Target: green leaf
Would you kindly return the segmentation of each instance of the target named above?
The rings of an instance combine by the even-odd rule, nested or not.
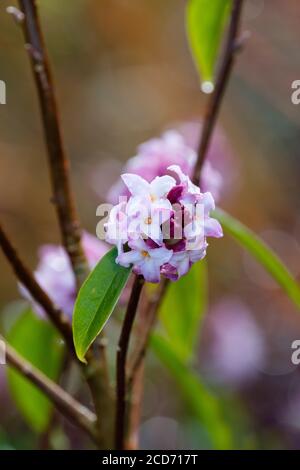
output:
[[[116,248],[112,248],[100,261],[84,283],[80,290],[75,304],[73,316],[73,334],[75,347],[78,358],[85,363],[84,356],[92,343],[104,327],[112,312],[118,300],[131,272],[131,269],[122,267],[116,263],[117,252]]]
[[[58,334],[51,324],[40,318],[34,312],[28,311],[21,315],[13,326],[8,335],[8,341],[17,351],[21,355],[54,381],[57,381],[61,370],[64,356],[64,346]],[[52,403],[46,398],[44,394],[16,371],[12,369],[8,369],[8,381],[12,396],[18,408],[28,425],[37,433],[41,433],[46,430],[50,420],[53,409]]]
[[[187,5],[186,16],[186,23],[187,33],[192,53],[194,60],[203,82],[213,83],[214,79],[214,73],[226,21],[229,16],[231,0],[189,0]]]
[[[172,375],[193,415],[201,424],[206,430],[215,449],[228,449],[232,448],[232,437],[231,432],[225,421],[219,400],[209,391],[201,381],[198,375],[183,362],[172,347],[168,340],[157,334],[153,334],[151,338],[151,346],[154,351],[160,360]]]
[[[217,209],[214,213],[214,215],[220,222],[226,232],[227,232],[237,241],[260,263],[286,293],[298,308],[300,308],[300,286],[295,280],[292,275],[275,253],[255,234],[247,227],[221,209]]]
[[[195,263],[187,275],[182,277],[179,281],[170,284],[164,298],[159,312],[160,318],[168,336],[170,342],[182,360],[186,361],[190,359],[193,353],[199,334],[200,324],[206,308],[207,292],[207,270],[205,261]]]

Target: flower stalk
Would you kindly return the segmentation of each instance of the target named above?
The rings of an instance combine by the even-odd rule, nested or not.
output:
[[[236,53],[239,49],[238,37],[243,4],[243,0],[234,0],[233,3],[229,28],[224,51],[214,91],[208,103],[202,132],[198,147],[197,158],[192,177],[193,184],[199,184],[211,141],[223,99],[231,74],[234,65]],[[138,340],[130,362],[130,369],[128,377],[128,381],[131,387],[139,391],[139,397],[135,394],[135,402],[132,408],[133,417],[130,421],[133,425],[129,431],[130,436],[136,436],[138,423],[134,415],[139,407],[139,402],[142,398],[143,388],[140,384],[137,387],[136,382],[143,382],[143,364],[145,360],[146,351],[152,329],[156,322],[157,314],[167,288],[169,281],[168,279],[163,279],[161,288],[153,303],[149,300],[149,313],[151,313],[151,318],[149,322],[144,324],[144,334],[140,335],[142,339]]]
[[[40,23],[37,7],[35,0],[18,0],[24,17],[20,23],[25,39],[25,44],[29,57],[38,94],[44,131],[48,152],[48,158],[52,187],[52,201],[56,208],[63,243],[70,259],[78,286],[79,288],[88,274],[88,267],[81,244],[81,231],[70,182],[69,171],[69,161],[64,147],[57,103],[50,65]]]
[[[209,148],[209,147],[221,106],[222,102],[233,68],[237,51],[239,50],[238,35],[243,4],[243,0],[234,0],[233,2],[229,29],[224,51],[218,75],[217,76],[214,92],[212,93],[207,106],[202,134],[199,145],[197,162],[194,171],[193,180],[195,184],[199,182],[202,170]]]
[[[124,320],[118,345],[117,353],[116,402],[115,434],[115,448],[119,450],[123,450],[125,446],[126,424],[127,393],[128,389],[126,383],[126,373],[127,357],[133,325],[136,315],[141,293],[145,280],[140,276],[136,276],[135,279]]]

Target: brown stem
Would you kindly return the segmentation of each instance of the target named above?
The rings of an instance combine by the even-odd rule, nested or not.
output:
[[[128,430],[126,442],[126,449],[133,450],[138,448],[138,431],[140,423],[141,407],[144,389],[145,357],[152,329],[153,329],[157,319],[157,313],[158,311],[169,283],[168,279],[162,279],[156,294],[150,297],[145,297],[145,304],[142,309],[137,330],[135,349],[132,354],[128,368],[127,379],[128,389],[130,394],[130,398],[128,424]]]
[[[74,355],[74,349],[72,337],[72,329],[68,317],[59,309],[54,306],[51,300],[43,289],[39,285],[30,271],[20,257],[0,224],[0,245],[18,280],[28,291],[32,297],[45,311],[60,333],[61,333],[72,353]]]
[[[48,160],[52,186],[53,199],[56,209],[63,243],[69,257],[75,277],[78,289],[88,275],[88,267],[81,244],[81,231],[70,183],[69,172],[69,161],[64,148],[58,109],[49,61],[36,4],[36,0],[19,0],[20,7],[24,16],[20,22],[24,36],[38,93],[40,107],[48,153]],[[82,369],[91,391],[98,418],[99,432],[102,427],[100,410],[105,411],[109,400],[110,391],[107,377],[105,352],[103,347],[101,351],[101,361],[94,357],[92,350],[90,353],[88,366]],[[105,434],[105,429],[101,429],[102,435]]]
[[[243,4],[243,0],[234,0],[231,17],[228,35],[225,47],[224,55],[216,82],[216,87],[209,101],[204,122],[203,130],[199,146],[198,157],[194,171],[193,182],[198,186],[204,162],[207,155],[211,139],[222,101],[230,76],[234,63],[235,55],[236,51],[240,49],[240,45],[237,39],[242,8]],[[130,362],[128,376],[128,387],[139,391],[139,398],[136,394],[130,422],[133,425],[130,430],[129,435],[135,436],[137,431],[138,423],[136,419],[136,411],[135,407],[139,408],[138,400],[142,398],[142,388],[140,385],[145,356],[151,332],[156,320],[159,307],[162,301],[168,285],[169,281],[165,279],[161,283],[161,287],[157,295],[154,299],[150,299],[146,311],[144,327],[142,332],[139,332],[137,343]]]
[[[88,268],[81,244],[81,232],[69,179],[69,161],[64,148],[56,98],[54,88],[50,66],[42,32],[38,13],[35,0],[18,0],[25,19],[20,23],[22,27],[38,93],[44,131],[48,152],[48,158],[51,177],[53,195],[52,200],[56,207],[63,243],[70,259],[78,287],[80,287],[87,276],[88,272]]]
[[[115,436],[115,447],[119,450],[123,450],[125,446],[125,430],[126,408],[126,397],[127,393],[126,380],[126,364],[130,338],[135,317],[144,281],[143,277],[136,276],[129,301],[118,345],[117,356],[117,376],[116,385],[117,389],[116,398],[116,405]]]
[[[6,234],[0,224],[0,245],[4,254],[14,271],[18,280],[28,291],[34,300],[40,305],[66,341],[72,357],[76,359],[72,335],[72,328],[68,318],[63,312],[54,305],[45,291],[41,288],[28,268],[23,262]],[[108,437],[108,426],[106,416],[109,416],[109,410],[113,409],[112,401],[106,367],[105,354],[101,346],[97,355],[90,350],[87,355],[87,365],[80,364],[81,370],[89,386],[94,403],[97,416],[98,438],[98,444],[100,448],[105,448]]]
[[[66,392],[58,385],[52,381],[45,375],[22,357],[9,345],[8,345],[0,335],[0,339],[5,343],[5,356],[8,363],[42,391],[55,405],[60,412],[88,434],[93,440],[97,441],[96,419],[96,415],[89,410],[77,401],[70,395]]]
[[[169,280],[165,278],[161,280],[157,293],[147,299],[143,314],[144,320],[138,335],[137,341],[129,363],[127,379],[129,388],[132,388],[134,383],[135,377],[141,366],[144,360],[145,356],[151,333],[157,319],[157,313],[169,284]]]
[[[202,134],[198,151],[198,157],[195,168],[193,178],[194,183],[198,185],[200,180],[201,172],[208,151],[216,121],[219,113],[222,101],[231,73],[233,67],[237,49],[237,42],[241,13],[242,12],[243,0],[234,0],[233,4],[231,17],[227,40],[226,39],[225,49],[219,72],[218,74],[214,91],[211,96],[208,103],[204,122]]]
[[[139,447],[139,430],[141,417],[142,405],[144,389],[144,383],[145,361],[142,360],[135,374],[134,379],[129,390],[130,396],[130,402],[128,406],[128,431],[125,442],[125,446],[126,450],[137,450]]]
[[[112,447],[113,441],[113,430],[114,408],[114,400],[107,368],[106,353],[105,339],[100,338],[100,348],[96,342],[86,355],[87,365],[82,365],[82,370],[90,390],[97,417],[98,439],[98,445],[99,449],[106,450]]]

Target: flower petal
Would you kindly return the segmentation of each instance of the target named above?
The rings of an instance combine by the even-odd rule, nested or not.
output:
[[[177,268],[179,278],[180,277],[184,275],[188,272],[189,268],[190,262],[189,256],[187,252],[181,252],[179,253],[175,253],[172,257],[169,263],[173,266]]]
[[[119,254],[119,255],[116,259],[116,263],[119,264],[124,267],[131,267],[129,266],[140,262],[142,258],[143,259],[141,254],[139,251],[131,250],[131,251]]]
[[[139,176],[134,174],[127,173],[122,175],[121,176],[121,177],[123,181],[132,195],[135,196],[145,196],[149,194],[150,186],[148,182],[143,178]]]
[[[215,202],[213,197],[211,193],[210,192],[206,192],[205,194],[204,192],[201,202],[204,206],[204,210],[206,216],[207,215],[212,211],[215,210]]]
[[[130,240],[128,244],[131,249],[141,251],[148,251],[149,249],[149,248],[146,243],[144,239],[143,241],[143,238],[140,238],[136,239]]]
[[[212,218],[206,218],[204,224],[204,228],[205,236],[219,238],[223,237],[223,232],[222,228],[220,224],[216,219]]]
[[[155,260],[159,261],[159,264],[162,265],[168,262],[171,258],[173,254],[173,250],[169,250],[163,247],[159,248],[153,249],[149,252],[151,258],[155,259]]]
[[[159,199],[166,196],[169,192],[176,184],[176,183],[175,179],[170,176],[166,175],[161,177],[156,177],[150,184],[150,189],[151,195],[155,197],[155,199]]]
[[[207,244],[205,244],[203,248],[199,250],[193,250],[189,252],[189,256],[191,263],[194,263],[201,260],[206,256],[206,252]]]
[[[141,273],[144,277],[146,281],[153,283],[158,283],[160,280],[160,264],[158,264],[156,260],[150,258],[146,258],[144,262],[141,264],[139,264],[139,266]]]

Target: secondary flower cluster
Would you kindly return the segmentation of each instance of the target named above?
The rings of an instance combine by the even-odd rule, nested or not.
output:
[[[181,133],[176,130],[170,130],[164,133],[161,137],[152,139],[138,146],[137,155],[129,159],[123,172],[136,174],[150,182],[157,176],[163,176],[168,174],[168,168],[172,165],[178,165],[185,174],[191,177],[197,158],[196,149],[187,140],[192,140],[190,134],[196,134],[196,140],[199,140],[200,128],[192,125],[187,130],[183,129],[183,133],[188,133],[190,138],[186,138]],[[223,185],[223,179],[221,173],[214,167],[209,159],[204,164],[201,177],[202,186],[207,190],[211,192],[215,200],[219,199],[221,190]],[[129,192],[122,181],[120,180],[113,185],[108,194],[108,201],[114,204],[118,202],[119,196],[130,196]],[[224,154],[223,150],[218,143],[217,152]],[[216,154],[216,143],[214,140],[213,147],[213,153]]]
[[[39,262],[34,274],[35,278],[54,303],[60,308],[71,318],[76,297],[76,284],[68,256],[65,250],[62,246],[54,245],[42,245],[39,250]],[[106,244],[87,232],[83,232],[82,244],[90,269],[93,269],[97,263],[105,254],[109,250]],[[33,308],[38,314],[43,315],[43,311],[41,307],[34,302],[29,293],[23,285],[19,285],[20,291],[23,296],[32,303]]]
[[[130,194],[129,200],[126,196],[120,198],[120,203],[112,208],[106,227],[106,240],[110,243],[116,245],[118,249],[117,263],[125,267],[133,266],[133,271],[153,283],[159,282],[162,275],[172,280],[176,280],[188,272],[193,263],[204,258],[206,254],[207,245],[207,237],[214,237],[218,238],[222,236],[222,229],[218,221],[209,216],[215,206],[213,197],[209,192],[201,193],[200,188],[193,184],[188,176],[184,174],[178,165],[172,165],[168,167],[168,175],[156,177],[150,182],[135,174],[125,174],[121,176]]]

